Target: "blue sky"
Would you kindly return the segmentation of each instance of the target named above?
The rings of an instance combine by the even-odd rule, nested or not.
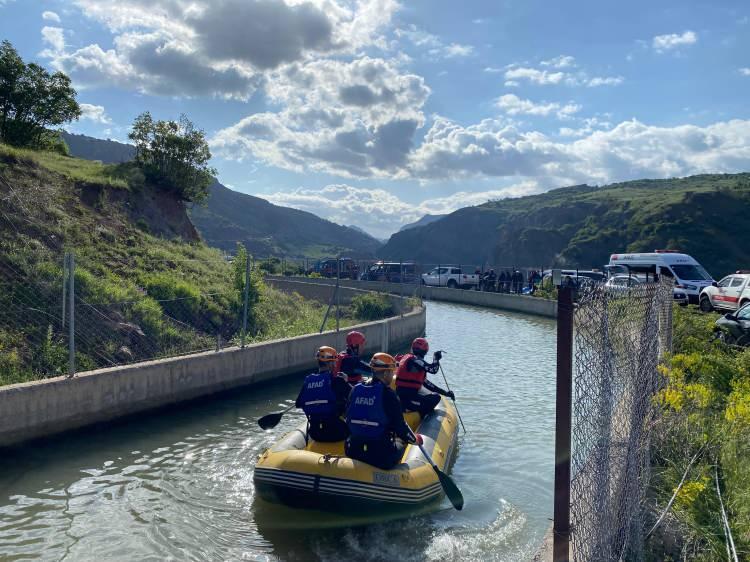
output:
[[[597,184],[639,178],[750,170],[750,5],[742,1],[582,2],[521,1],[363,0],[0,0],[0,38],[9,39],[25,58],[71,74],[86,116],[71,127],[72,131],[124,141],[134,116],[147,109],[158,118],[175,118],[184,111],[209,137],[220,181],[237,190],[310,211],[342,224],[356,224],[381,238],[428,212],[443,213],[490,199],[528,194],[575,183]]]

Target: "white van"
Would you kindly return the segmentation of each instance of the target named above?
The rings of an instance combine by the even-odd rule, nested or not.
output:
[[[697,304],[699,295],[703,288],[711,285],[714,281],[702,265],[689,255],[672,250],[657,250],[652,253],[611,254],[608,270],[613,271],[631,272],[635,274],[653,272],[673,277],[677,287],[681,289],[687,294],[690,303]]]

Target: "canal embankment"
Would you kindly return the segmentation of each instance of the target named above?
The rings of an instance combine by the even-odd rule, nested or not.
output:
[[[59,377],[0,387],[0,446],[5,446],[78,428],[256,383],[270,380],[306,370],[313,366],[314,350],[323,345],[331,345],[342,349],[345,330],[301,336],[235,347],[78,373],[73,378]],[[408,307],[404,299],[393,296],[398,315],[381,320],[358,324],[356,328],[364,333],[372,349],[400,349],[414,338],[425,333],[426,312],[423,307]],[[325,299],[324,290],[331,294],[331,287],[307,285],[303,287],[274,283],[279,289],[298,292],[309,298]],[[355,290],[341,291],[342,302],[354,296]]]
[[[415,296],[428,300],[454,303],[535,315],[550,318],[557,318],[557,303],[553,300],[523,295],[488,292],[422,285],[393,283],[376,281],[365,281],[346,279],[339,280],[340,289],[357,289],[398,295]],[[295,282],[299,284],[305,283],[334,286],[338,280],[329,278],[318,278],[266,276],[266,281],[270,283]]]

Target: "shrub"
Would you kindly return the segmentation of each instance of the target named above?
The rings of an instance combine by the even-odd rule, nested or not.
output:
[[[390,296],[380,293],[371,292],[355,296],[351,302],[351,307],[354,317],[360,319],[369,321],[382,319],[394,315],[394,309]]]

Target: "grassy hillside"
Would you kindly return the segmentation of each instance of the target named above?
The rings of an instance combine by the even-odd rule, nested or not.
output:
[[[750,247],[743,242],[750,230],[750,173],[729,175],[701,175],[678,179],[633,181],[596,188],[584,185],[557,189],[543,194],[491,202],[476,207],[464,208],[428,225],[396,233],[378,253],[384,257],[398,259],[417,259],[424,263],[455,262],[526,266],[561,265],[588,267],[604,265],[613,251],[652,251],[657,248],[675,248],[693,255],[716,276],[735,269],[750,267]]]
[[[210,196],[205,205],[191,207],[190,216],[203,237],[210,245],[227,250],[233,250],[236,241],[241,241],[253,253],[263,256],[296,256],[317,257],[334,256],[340,253],[355,258],[368,258],[373,256],[380,243],[365,233],[327,221],[307,212],[275,205],[263,199],[231,190],[217,182],[210,189]]]
[[[253,254],[265,256],[295,256],[318,257],[334,256],[340,253],[354,258],[371,258],[381,243],[367,233],[322,219],[311,213],[272,204],[263,199],[231,190],[216,181],[210,188],[210,195],[206,204],[192,207],[188,212],[202,237],[209,245],[228,251],[234,251],[236,242],[242,242]],[[71,155],[91,160],[99,160],[106,164],[115,164],[129,161],[134,156],[134,148],[126,144],[79,135],[64,133],[63,138],[68,143]]]
[[[244,265],[228,263],[219,251],[201,242],[181,202],[139,180],[132,167],[80,160],[47,153],[18,150],[0,144],[0,311],[0,385],[64,373],[67,367],[67,326],[62,325],[63,253],[74,251],[76,262],[76,345],[79,370],[213,348],[219,335],[224,343],[237,340],[240,328]],[[317,331],[323,316],[322,305],[284,294],[264,285],[258,275],[253,277],[250,323],[250,341]]]

